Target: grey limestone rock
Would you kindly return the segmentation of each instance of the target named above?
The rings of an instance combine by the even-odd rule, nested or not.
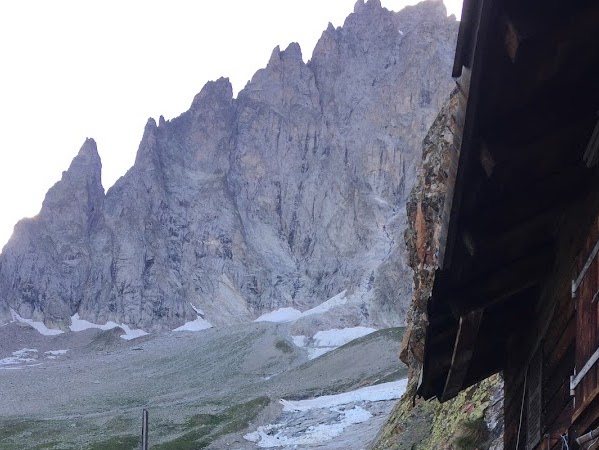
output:
[[[346,289],[352,311],[360,311],[359,323],[380,326],[403,323],[411,291],[411,271],[406,265],[402,236],[406,223],[405,203],[420,162],[421,141],[453,85],[450,75],[457,25],[454,17],[447,18],[443,3],[430,0],[395,13],[383,8],[378,0],[359,1],[341,28],[328,27],[323,33],[310,60],[305,63],[298,43],[283,50],[275,48],[266,67],[258,71],[235,99],[227,78],[208,83],[194,99],[189,110],[171,121],[149,119],[133,166],[105,195],[100,182],[101,165],[94,142],[88,139],[60,182],[49,191],[38,217],[21,221],[0,257],[0,315],[7,316],[8,306],[22,315],[65,329],[73,313],[99,324],[111,320],[147,330],[171,329],[201,315],[215,325],[248,320],[278,307],[310,308]]]
[[[12,238],[4,248],[0,260],[0,291],[2,299],[24,317],[42,320],[49,324],[60,323],[67,317],[76,312],[79,305],[89,293],[89,279],[93,272],[94,249],[91,237],[104,230],[104,191],[101,184],[101,164],[95,142],[88,138],[60,180],[47,193],[40,212],[35,218],[21,220],[16,226]]]

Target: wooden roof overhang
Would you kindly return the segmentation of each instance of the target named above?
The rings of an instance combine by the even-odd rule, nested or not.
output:
[[[442,401],[452,398],[461,390],[504,368],[508,343],[523,336],[554,274],[558,249],[582,231],[572,212],[578,201],[596,191],[598,178],[594,145],[589,145],[599,117],[599,1],[516,0],[465,0],[453,72],[460,91],[459,106],[455,117],[458,127],[455,143],[454,167],[448,171],[454,182],[452,191],[448,193],[442,227],[438,269],[432,295],[428,303],[428,318],[422,376],[417,393],[425,398],[437,397]]]

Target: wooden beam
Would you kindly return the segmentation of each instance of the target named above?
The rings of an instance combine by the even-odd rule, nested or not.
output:
[[[453,352],[451,364],[447,377],[441,400],[443,402],[455,397],[461,390],[469,368],[473,356],[483,312],[482,310],[474,310],[460,317],[460,321]]]
[[[544,134],[534,141],[524,144],[517,142],[522,136],[517,136],[514,140],[510,140],[503,136],[490,136],[484,140],[481,146],[481,165],[484,152],[489,154],[483,158],[493,161],[493,166],[484,169],[492,183],[498,186],[511,186],[515,180],[529,180],[535,178],[539,179],[549,176],[558,168],[563,171],[568,167],[579,165],[593,128],[597,120],[596,115],[592,114],[583,118],[578,116],[575,121],[562,122],[552,127],[548,128]]]
[[[508,20],[505,26],[505,31],[504,42],[506,51],[512,63],[515,63],[518,52],[521,42],[521,37],[514,23]]]
[[[497,261],[503,260],[508,261],[513,260],[520,255],[527,254],[529,250],[540,247],[554,239],[558,227],[564,216],[565,206],[559,203],[549,209],[533,216],[525,218],[520,222],[511,224],[506,228],[497,227],[477,228],[476,232],[465,230],[471,240],[471,247],[475,249],[475,258]]]
[[[501,69],[497,70],[499,78],[494,80],[492,85],[502,84],[509,87],[503,90],[497,90],[496,104],[492,111],[519,111],[527,100],[539,96],[556,97],[551,93],[556,93],[571,85],[582,85],[580,78],[584,73],[597,72],[592,68],[599,56],[599,48],[596,44],[593,32],[599,25],[599,9],[596,2],[586,2],[586,6],[579,2],[559,3],[559,8],[555,9],[555,5],[544,5],[540,10],[535,2],[513,2],[504,13],[503,28],[500,32],[497,46],[494,50],[495,55],[501,55],[505,61]]]
[[[546,8],[543,14],[539,14],[537,9],[525,13],[512,11],[507,14],[509,18],[505,20],[505,30],[504,41],[506,52],[513,63],[522,57],[531,55],[535,57],[533,61],[538,64],[541,56],[539,49],[546,49],[555,55],[556,48],[567,48],[571,51],[575,51],[574,47],[593,40],[593,33],[599,26],[599,5],[595,2],[587,2],[586,6],[581,7],[580,3],[571,2],[567,4],[559,3],[559,8],[554,8],[551,12]],[[535,51],[527,52],[527,55],[519,55],[527,51],[526,46],[531,46]],[[559,58],[550,58],[564,60],[563,55]]]
[[[579,165],[551,175],[535,182],[515,181],[508,190],[501,193],[501,197],[471,212],[473,217],[468,221],[468,228],[475,236],[481,234],[488,234],[488,230],[508,230],[519,224],[532,220],[537,216],[565,205],[569,205],[572,201],[580,196],[580,192],[584,192],[589,183],[591,172],[583,166]]]
[[[467,283],[463,289],[455,291],[447,296],[449,302],[452,309],[461,316],[473,311],[486,308],[521,292],[539,283],[552,267],[553,263],[553,245],[546,245],[545,247],[510,264],[489,272],[486,276],[482,276],[477,279]]]
[[[495,160],[489,149],[487,145],[483,142],[480,147],[480,161],[483,168],[487,177],[487,178],[491,178],[496,164]]]
[[[467,230],[463,230],[465,231],[462,231],[462,242],[466,250],[470,256],[471,257],[473,257],[477,252],[477,247],[475,243],[474,239],[471,233],[470,234]]]

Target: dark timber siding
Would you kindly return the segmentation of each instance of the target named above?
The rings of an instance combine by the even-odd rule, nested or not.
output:
[[[568,431],[572,409],[572,403],[569,393],[569,380],[574,368],[575,324],[574,309],[570,291],[564,289],[556,294],[559,302],[551,320],[553,325],[549,328],[541,344],[542,352],[541,415],[541,444],[535,448],[544,449],[562,448],[559,436]],[[528,440],[527,432],[528,428],[527,419],[529,415],[528,406],[528,396],[523,400],[524,379],[528,377],[522,364],[515,361],[509,364],[504,373],[505,381],[505,427],[505,449],[515,449],[518,438],[518,432],[520,428],[520,437],[518,449],[526,449]],[[513,342],[515,354],[519,353],[520,339]],[[521,408],[522,410],[522,424],[520,425]],[[549,435],[549,448],[547,444],[547,435]],[[531,384],[528,379],[529,390]]]
[[[599,218],[587,234],[583,247],[574,261],[571,279],[557,285],[562,286],[554,295],[555,308],[540,344],[542,350],[541,421],[541,441],[534,449],[562,449],[561,436],[568,432],[579,435],[599,425],[599,363],[595,364],[576,388],[574,397],[570,395],[570,376],[580,371],[599,346],[598,320],[599,316],[599,256],[592,257],[592,253],[599,238]],[[524,381],[532,375],[526,373],[527,362],[532,358],[532,348],[521,349],[522,340],[515,338],[512,343],[512,360],[508,360],[504,373],[505,383],[505,449],[515,449],[520,434],[518,449],[528,449],[528,419],[531,413],[528,409],[529,400],[528,395],[532,390],[529,378],[527,393],[523,401]],[[590,262],[574,297],[569,285],[580,276],[588,262]],[[542,309],[536,316],[536,320],[544,315]]]
[[[576,261],[573,279],[580,277],[581,281],[575,293],[573,300],[576,306],[576,321],[577,319],[575,362],[576,371],[578,374],[598,348],[598,317],[599,303],[597,294],[599,285],[599,257],[593,251],[599,239],[599,223],[597,219],[593,225],[582,249]],[[597,426],[599,414],[598,402],[599,386],[599,363],[596,364],[589,370],[575,389],[574,408],[572,420],[578,432],[583,432],[589,428],[593,428]]]

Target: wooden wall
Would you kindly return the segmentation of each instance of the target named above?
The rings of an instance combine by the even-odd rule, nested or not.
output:
[[[540,441],[534,448],[535,450],[562,449],[562,435],[569,433],[569,445],[573,444],[573,438],[599,426],[599,362],[586,375],[575,391],[575,396],[570,396],[570,376],[581,369],[599,345],[598,319],[599,315],[599,255],[594,258],[573,299],[570,283],[579,276],[599,238],[599,217],[586,234],[583,245],[574,261],[570,262],[571,268],[569,278],[555,284],[561,287],[544,307],[553,309],[545,332],[537,348],[522,348],[523,342],[528,342],[522,336],[513,338],[508,354],[512,356],[507,362],[504,372],[505,384],[505,449],[515,449],[520,434],[518,450],[528,450],[529,417],[533,417],[529,408],[530,395],[534,393],[535,385],[531,385],[527,368],[535,350],[540,351],[542,359]],[[527,392],[522,399],[526,379]],[[531,324],[531,329],[538,329],[537,324]],[[536,317],[544,317],[543,310]],[[568,261],[562,261],[561,264],[568,265]]]
[[[541,348],[542,367],[541,374],[541,420],[540,427],[541,443],[535,448],[544,449],[562,448],[559,436],[568,431],[572,409],[572,402],[569,391],[569,381],[574,368],[575,326],[574,308],[570,293],[566,288],[556,294],[557,306],[551,320],[552,325],[542,341]],[[512,359],[508,364],[504,372],[505,384],[505,449],[516,449],[519,431],[520,435],[518,449],[528,449],[528,418],[531,413],[528,409],[530,392],[535,388],[533,374],[529,380],[525,365],[520,361]],[[522,344],[522,339],[514,339],[511,355],[517,355],[522,353],[518,346]],[[523,389],[526,377],[529,394],[523,398]],[[532,351],[524,352],[531,356]]]
[[[593,224],[575,264],[575,277],[581,275],[581,282],[574,296],[577,326],[575,366],[578,373],[599,346],[598,331],[599,303],[598,295],[599,289],[599,255],[594,254],[593,251],[599,239],[599,218]],[[599,423],[599,363],[596,363],[578,385],[575,390],[573,415],[572,420],[573,426],[572,431],[578,435],[597,427]]]

